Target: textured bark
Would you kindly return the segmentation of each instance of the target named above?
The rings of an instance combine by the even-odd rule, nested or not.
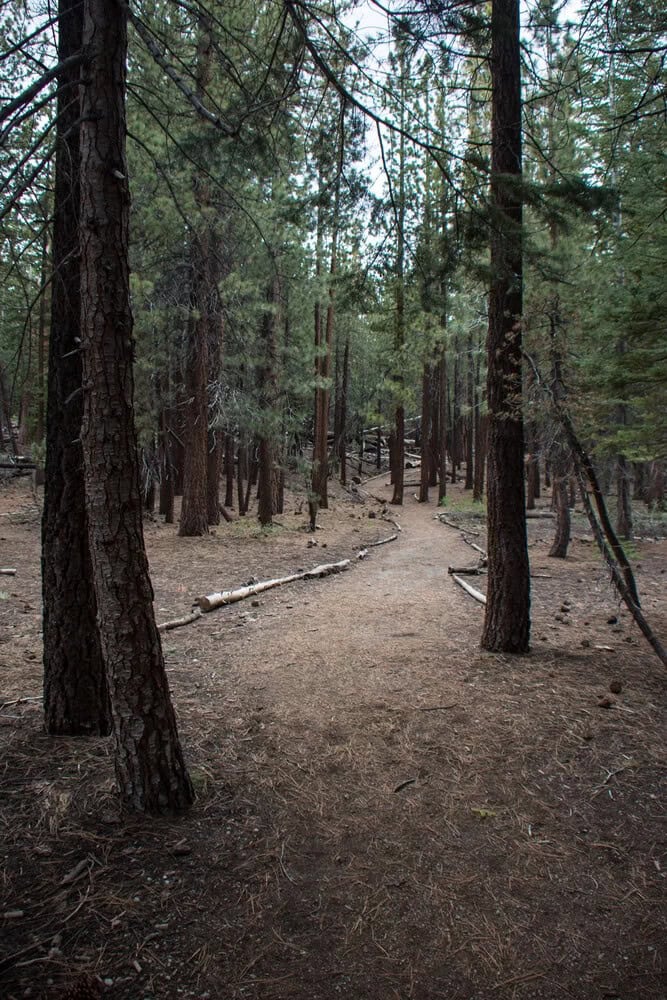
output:
[[[51,302],[51,330],[48,365],[45,483],[42,528],[42,576],[44,671],[44,722],[47,733],[63,735],[104,734],[111,733],[111,711],[96,619],[96,605],[86,523],[83,463],[80,435],[83,411],[82,362],[80,349],[79,200],[79,68],[67,70],[59,77],[53,242],[53,276]],[[59,61],[64,60],[80,50],[84,15],[79,0],[59,0]]]
[[[527,547],[524,484],[524,450],[521,373],[522,262],[521,141],[520,40],[518,0],[492,0],[492,155],[491,200],[493,209],[491,247],[492,281],[489,300],[489,327],[487,340],[488,458],[488,590],[482,646],[489,650],[516,653],[528,652],[530,628],[530,583]]]
[[[116,775],[123,803],[132,810],[163,814],[183,809],[193,801],[193,790],[183,761],[152,604],[153,596],[144,544],[136,435],[133,424],[133,348],[128,265],[129,196],[125,152],[125,75],[127,44],[127,11],[123,6],[98,0],[85,0],[83,47],[86,57],[86,73],[82,88],[81,161],[81,316],[84,400],[82,432],[86,503],[101,644],[109,682],[114,727]]]
[[[179,530],[179,536],[200,536],[206,534],[210,523],[219,523],[219,494],[220,460],[219,449],[212,444],[209,434],[209,384],[213,384],[219,376],[222,333],[218,288],[219,269],[216,234],[212,218],[212,201],[209,176],[203,171],[197,171],[193,180],[194,197],[198,210],[198,223],[191,246],[192,266],[191,318],[190,336],[186,361],[186,389],[188,401],[186,411],[186,442],[184,466],[183,498]],[[213,47],[210,24],[206,15],[200,14],[198,20],[198,40],[196,78],[197,96],[202,98],[210,81],[213,53]]]

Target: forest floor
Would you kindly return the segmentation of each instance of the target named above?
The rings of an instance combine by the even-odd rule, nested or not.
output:
[[[86,973],[100,977],[103,995],[116,1000],[279,1000],[500,1000],[536,998],[619,1000],[665,998],[666,880],[664,669],[619,604],[580,514],[567,561],[547,559],[554,521],[529,521],[533,598],[533,652],[523,657],[491,655],[478,648],[484,609],[453,583],[446,567],[476,564],[477,555],[456,529],[437,521],[435,504],[419,505],[408,488],[405,505],[387,512],[403,528],[398,537],[336,576],[291,584],[210,614],[163,637],[169,678],[198,798],[190,814],[175,820],[130,819],[118,814],[110,740],[49,739],[41,729],[39,501],[25,479],[0,487],[0,564],[17,567],[16,577],[0,577],[0,850],[0,996],[62,998]],[[278,527],[262,532],[251,518],[223,526],[204,539],[178,539],[175,528],[148,520],[146,534],[159,622],[186,614],[195,596],[347,557],[394,532],[374,498],[360,504],[337,487],[315,537],[307,533],[304,498],[292,497]],[[646,537],[631,548],[646,615],[664,641],[667,635],[667,540]],[[484,519],[454,486],[445,513],[484,548]],[[390,496],[384,477],[367,486],[379,498]]]

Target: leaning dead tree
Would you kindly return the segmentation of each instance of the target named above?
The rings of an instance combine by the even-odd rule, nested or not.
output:
[[[612,582],[635,622],[663,664],[667,667],[667,649],[653,631],[642,611],[636,583],[630,564],[610,522],[602,491],[591,459],[580,441],[568,412],[545,383],[534,360],[524,352],[526,358],[530,364],[537,380],[551,401],[552,409],[562,428],[570,450],[583,505],[598,547],[610,570]]]

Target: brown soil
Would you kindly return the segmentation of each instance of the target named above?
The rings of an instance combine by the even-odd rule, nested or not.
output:
[[[665,894],[664,753],[665,672],[617,602],[583,523],[578,520],[568,561],[547,559],[552,522],[530,521],[533,580],[533,653],[521,658],[483,654],[478,647],[483,609],[452,582],[446,566],[475,564],[477,555],[456,530],[434,519],[435,507],[416,504],[409,492],[403,510],[389,509],[404,529],[397,540],[371,551],[349,571],[323,580],[296,583],[209,615],[163,637],[169,676],[199,800],[189,815],[173,821],[120,817],[114,793],[110,742],[46,738],[40,726],[39,510],[25,480],[0,489],[0,563],[17,567],[16,577],[0,577],[0,771],[3,874],[0,886],[0,996],[59,998],[88,974],[104,981],[103,995],[122,1000],[194,998],[316,1000],[490,1000],[550,998],[625,1000],[664,997]],[[392,533],[374,501],[359,505],[340,490],[311,548],[297,497],[274,530],[264,534],[251,522],[226,525],[205,540],[178,539],[173,527],[149,522],[146,530],[159,622],[185,614],[196,595],[350,556],[362,545]],[[667,541],[639,542],[637,574],[647,616],[664,640],[667,629],[664,587]],[[454,515],[473,539],[484,547],[483,521]],[[384,478],[368,487],[388,498]]]

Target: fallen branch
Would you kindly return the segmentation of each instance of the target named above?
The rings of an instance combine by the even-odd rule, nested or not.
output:
[[[395,533],[388,537],[374,542],[367,543],[367,548],[373,547],[377,547],[388,543],[397,539],[399,534]]]
[[[0,711],[2,711],[6,708],[20,705],[24,703],[34,702],[38,702],[42,700],[42,696],[24,696],[13,700],[4,702],[0,706]]]
[[[437,517],[441,522],[455,530],[475,536],[479,536],[480,532],[473,529],[467,528],[463,529],[461,525],[451,521],[443,514],[438,514]]]
[[[475,543],[466,538],[462,534],[463,541],[471,547],[480,554],[484,563],[488,560],[487,552]]]
[[[473,598],[481,604],[486,605],[486,596],[471,586],[460,577],[455,574],[452,574],[452,579]]]
[[[284,577],[261,581],[255,584],[232,590],[220,592],[198,597],[195,602],[202,612],[207,613],[219,607],[235,603],[282,585],[300,580],[318,578],[341,572],[349,568],[352,562],[350,558],[335,563],[319,565],[310,570],[299,571]]]
[[[0,568],[0,575],[12,576],[16,575],[16,568]]]
[[[479,566],[473,567],[458,567],[448,566],[447,572],[450,575],[458,574],[463,575],[485,575],[486,571],[483,567]]]
[[[527,519],[554,519],[556,515],[551,511],[546,511],[527,510],[525,514]]]
[[[381,516],[381,520],[391,524],[396,530],[398,533],[402,533],[402,527],[394,520],[386,516]]]
[[[169,631],[189,624],[201,617],[202,613],[201,608],[197,608],[191,612],[191,613],[180,618],[165,622],[158,625],[158,631]]]

